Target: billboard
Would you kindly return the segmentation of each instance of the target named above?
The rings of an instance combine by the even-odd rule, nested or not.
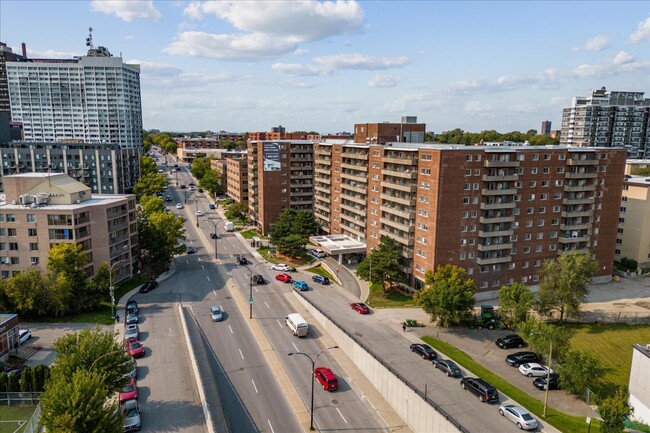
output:
[[[275,142],[263,142],[263,171],[281,171],[280,152],[280,144]]]

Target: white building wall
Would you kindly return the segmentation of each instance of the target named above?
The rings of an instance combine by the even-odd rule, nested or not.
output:
[[[637,420],[646,424],[650,423],[650,345],[635,345],[633,349],[633,354],[630,375],[629,387],[630,393],[630,405],[634,408],[633,417]]]

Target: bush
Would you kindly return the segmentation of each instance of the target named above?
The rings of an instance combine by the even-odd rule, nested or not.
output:
[[[636,260],[625,257],[621,259],[620,263],[628,270],[632,271],[636,271],[638,267],[638,263]]]

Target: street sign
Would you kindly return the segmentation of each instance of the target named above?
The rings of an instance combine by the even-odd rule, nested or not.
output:
[[[253,297],[251,296],[249,299],[249,303],[251,303],[252,305],[253,301]]]

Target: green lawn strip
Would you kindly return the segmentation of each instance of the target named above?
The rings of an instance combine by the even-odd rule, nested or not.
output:
[[[332,274],[327,271],[324,267],[319,264],[317,266],[307,269],[307,271],[318,275],[324,276],[331,280],[334,280]]]
[[[244,230],[239,233],[246,239],[251,239],[256,236],[258,236],[257,232],[253,230]]]
[[[426,336],[421,339],[458,363],[494,386],[501,392],[507,395],[521,405],[536,415],[542,420],[552,425],[563,432],[570,433],[576,433],[587,432],[589,426],[584,422],[586,418],[566,415],[547,406],[547,416],[542,419],[543,407],[543,402],[536,399],[501,378],[484,367],[464,352],[449,344],[433,337]],[[599,431],[599,422],[596,420],[592,420],[592,427],[595,431]]]
[[[400,292],[392,291],[387,294],[384,294],[381,286],[377,285],[376,287],[371,286],[371,290],[370,295],[367,301],[369,305],[375,308],[404,307],[415,306],[415,303],[412,297],[404,294]]]
[[[18,423],[9,423],[5,421],[28,421],[31,417],[35,409],[35,406],[0,406],[0,433],[20,433],[24,432],[26,425],[18,429]]]

